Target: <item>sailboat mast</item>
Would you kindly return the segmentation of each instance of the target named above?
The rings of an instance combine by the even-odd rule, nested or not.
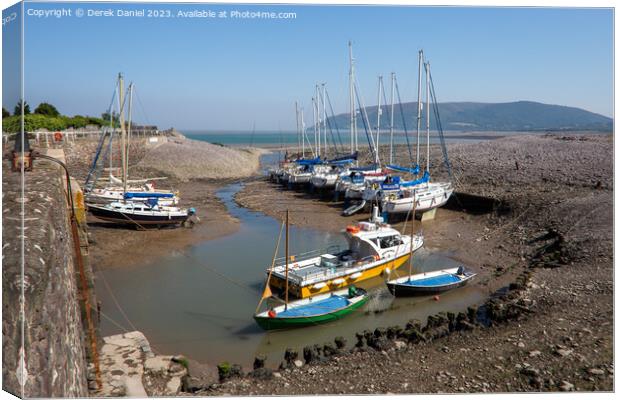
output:
[[[419,165],[420,140],[421,111],[421,72],[422,66],[423,50],[419,50],[419,56],[418,81],[418,85],[417,116],[417,128],[416,151],[416,164]]]
[[[429,87],[430,83],[429,79],[430,69],[430,62],[427,62],[425,70],[426,74],[426,127],[427,139],[426,137],[427,145],[427,154],[426,161],[427,159],[426,170],[430,173],[430,106]]]
[[[390,123],[390,149],[389,147],[390,154],[389,158],[390,162],[390,164],[393,164],[393,144],[394,122],[394,92],[395,74],[393,71],[391,74],[391,100]]]
[[[317,109],[316,98],[314,97],[312,98],[313,108],[313,117],[314,137],[314,152],[316,156],[318,156],[317,145]]]
[[[297,142],[298,146],[297,151],[299,153],[301,149],[300,135],[300,131],[299,112],[298,103],[299,102],[295,101],[295,106],[296,126]]]
[[[121,130],[121,162],[123,186],[123,193],[127,192],[126,191],[126,177],[125,168],[126,164],[125,160],[126,154],[126,138],[124,112],[124,94],[123,79],[122,74],[119,73],[119,99],[121,106],[119,114],[119,119]]]
[[[129,90],[128,118],[127,139],[126,147],[125,166],[124,170],[125,174],[124,178],[126,183],[128,176],[128,170],[130,142],[131,138],[132,118],[132,110],[133,88],[133,83],[130,83],[128,90]]]
[[[379,75],[378,80],[377,114],[377,126],[376,149],[377,149],[375,157],[375,163],[379,164],[379,140],[380,130],[381,106],[382,81],[383,79],[381,75]]]
[[[321,153],[321,140],[322,142],[321,135],[321,99],[319,86],[318,82],[315,86],[315,95],[317,103],[316,105],[317,113],[317,140],[318,140],[316,144],[317,146],[317,152],[320,157]]]
[[[289,296],[288,274],[289,268],[289,211],[287,208],[286,213],[286,225],[285,248],[286,267],[285,272],[285,310],[288,306]]]
[[[326,112],[326,84],[322,82],[322,104],[323,120],[323,124],[324,146],[324,155],[327,156],[328,147],[327,140],[327,122],[326,117],[327,119]]]
[[[351,154],[356,149],[354,136],[355,112],[354,87],[353,76],[353,66],[352,45],[351,41],[348,42],[349,50],[349,62],[350,66],[349,71],[349,86],[350,124],[350,138]]]
[[[300,111],[301,117],[301,131],[302,151],[302,157],[305,158],[305,136],[306,136],[305,132],[304,113],[304,109],[302,106]]]
[[[113,146],[112,144],[114,135],[116,132],[116,127],[114,124],[114,113],[112,105],[110,108],[110,124],[111,130],[109,147],[108,151],[109,159],[109,178],[111,183],[111,179],[113,168]],[[118,108],[120,111],[121,105],[120,100],[120,96],[117,95],[119,93],[116,93],[116,96],[118,104]],[[118,90],[118,78],[117,81],[117,85],[115,90]]]

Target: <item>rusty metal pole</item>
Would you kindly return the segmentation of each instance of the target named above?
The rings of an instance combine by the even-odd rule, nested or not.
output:
[[[70,176],[67,168],[65,164],[59,160],[36,152],[33,158],[40,158],[55,162],[63,168],[65,172],[67,183],[67,200],[70,207],[70,221],[75,257],[79,272],[81,285],[80,294],[84,303],[91,350],[98,389],[102,388],[101,372],[100,368],[98,351],[97,346],[97,340],[91,313],[90,295],[83,263],[80,246],[80,242],[74,208],[71,186]]]

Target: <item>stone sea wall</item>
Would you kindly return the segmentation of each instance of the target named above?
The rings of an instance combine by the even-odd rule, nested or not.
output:
[[[20,192],[20,174],[11,172],[8,163],[4,160],[3,187],[3,300],[3,389],[19,396],[36,397],[84,397],[88,395],[87,380],[86,342],[83,332],[73,248],[61,171],[60,167],[48,161],[36,160],[34,170],[25,174],[25,194],[23,199]],[[21,244],[22,234],[25,240],[24,253],[25,323],[23,341],[25,364],[23,369],[19,363],[22,341],[20,313],[21,269],[22,263]],[[21,209],[24,205],[24,228],[21,227]],[[24,386],[23,394],[21,386],[22,381]]]

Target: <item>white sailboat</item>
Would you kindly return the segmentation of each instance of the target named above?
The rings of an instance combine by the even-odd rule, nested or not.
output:
[[[134,225],[141,227],[145,225],[174,225],[182,223],[191,215],[195,213],[194,209],[189,210],[161,204],[160,199],[167,199],[154,192],[129,192],[127,184],[128,152],[128,143],[124,115],[124,103],[123,78],[119,73],[119,101],[121,105],[119,114],[121,135],[122,188],[122,196],[120,201],[113,201],[102,204],[95,204],[87,200],[88,210],[99,219],[120,224]],[[134,84],[130,84],[128,90],[130,99],[128,113],[129,131],[131,128],[131,101]]]
[[[146,200],[152,198],[157,198],[160,205],[170,206],[178,204],[179,198],[178,192],[174,192],[170,190],[155,189],[154,179],[131,180],[127,179],[127,174],[129,154],[129,143],[131,136],[131,110],[133,99],[133,84],[130,84],[128,90],[129,96],[128,105],[129,111],[128,126],[126,150],[122,152],[122,167],[123,175],[122,179],[116,178],[112,173],[112,155],[110,154],[109,182],[104,188],[96,188],[86,185],[86,190],[85,197],[87,202],[94,203],[102,203],[113,201],[121,201],[127,199],[141,199]],[[125,103],[124,93],[122,93],[122,77],[120,73],[118,78],[119,98],[119,115],[123,114]],[[111,151],[112,135],[111,135],[109,146]],[[122,126],[121,131],[126,127]],[[125,179],[126,184],[122,184]],[[134,185],[128,187],[130,183]]]
[[[451,182],[431,182],[430,175],[430,67],[430,63],[425,61],[424,65],[426,81],[426,167],[424,175],[420,183],[412,182],[402,185],[399,191],[380,191],[379,200],[382,205],[382,211],[389,214],[406,213],[414,206],[416,211],[423,212],[431,210],[445,205],[448,201],[454,190]],[[422,105],[420,101],[421,81],[421,66],[424,60],[423,52],[419,51],[419,73],[418,80],[419,84],[418,95],[418,137],[417,148],[418,152],[417,156],[419,161],[419,136]]]

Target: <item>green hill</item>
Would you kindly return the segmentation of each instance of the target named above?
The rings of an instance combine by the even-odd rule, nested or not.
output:
[[[553,130],[590,130],[611,131],[613,127],[613,119],[578,108],[546,104],[528,101],[518,101],[506,103],[447,102],[439,104],[439,112],[443,129],[447,131],[530,131]],[[402,103],[402,108],[405,119],[406,128],[410,131],[416,129],[416,102]],[[349,113],[336,115],[334,119],[330,119],[331,126],[337,125],[339,129],[349,129]],[[382,106],[381,129],[389,129],[389,106]],[[377,106],[366,107],[371,127],[375,130],[377,114]],[[395,130],[403,130],[404,127],[399,105],[395,105]],[[358,129],[364,129],[362,118],[358,114]],[[431,129],[436,129],[435,120],[431,111]],[[424,118],[421,125],[425,127]]]

